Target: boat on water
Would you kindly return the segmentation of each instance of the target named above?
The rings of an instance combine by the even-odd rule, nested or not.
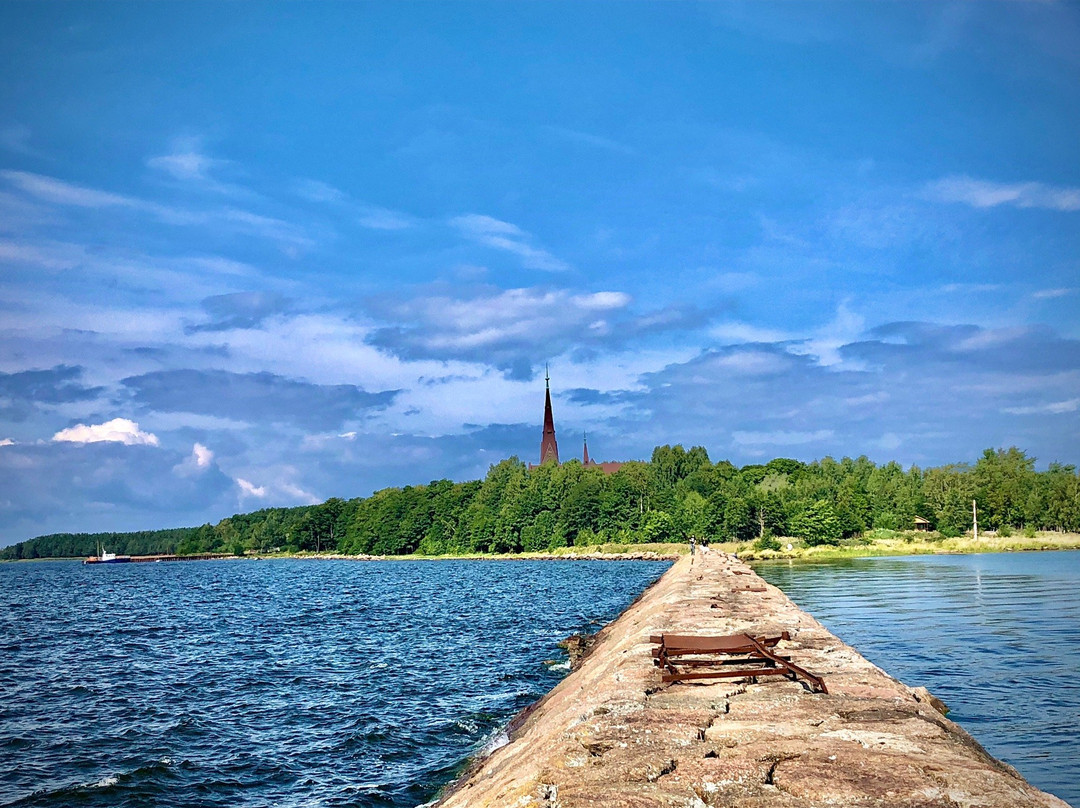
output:
[[[118,555],[114,553],[107,552],[103,547],[99,547],[99,552],[97,556],[91,556],[84,559],[83,564],[90,564],[117,563],[125,563],[131,561],[131,556],[123,555]]]

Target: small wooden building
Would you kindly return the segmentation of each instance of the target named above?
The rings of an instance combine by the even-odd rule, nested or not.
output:
[[[932,529],[931,522],[924,518],[917,516],[914,519],[914,531],[930,532]]]

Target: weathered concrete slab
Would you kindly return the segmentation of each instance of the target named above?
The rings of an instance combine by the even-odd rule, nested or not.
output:
[[[935,709],[927,692],[914,690],[877,668],[735,559],[714,552],[678,561],[642,598],[602,631],[584,663],[511,727],[511,742],[480,763],[438,804],[447,808],[585,808],[590,805],[635,808],[730,806],[738,808],[841,806],[1064,807],[1066,803],[1029,785],[1014,769],[988,755],[966,732]],[[651,658],[650,634],[774,634],[785,629],[792,635],[777,648],[797,664],[825,677],[830,694],[812,694],[803,685],[778,677],[754,685],[744,682],[663,684]]]

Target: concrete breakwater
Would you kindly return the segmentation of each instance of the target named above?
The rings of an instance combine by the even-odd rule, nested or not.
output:
[[[625,808],[728,806],[767,808],[774,806],[1067,806],[1064,802],[1029,785],[1014,769],[990,756],[973,738],[939,711],[940,704],[925,689],[908,687],[869,662],[740,562],[717,552],[682,558],[631,607],[601,631],[578,669],[510,725],[510,742],[476,764],[438,803],[442,807],[570,808],[606,806]],[[662,683],[660,671],[652,664],[650,636],[664,633],[706,635],[778,635],[785,630],[791,635],[774,650],[825,679],[829,694],[813,693],[804,684],[780,677],[760,678],[757,684],[738,680]]]

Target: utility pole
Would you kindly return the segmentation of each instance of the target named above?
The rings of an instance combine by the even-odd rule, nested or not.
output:
[[[972,503],[973,515],[973,537],[976,542],[978,538],[978,534],[977,511],[976,500],[973,499]]]

